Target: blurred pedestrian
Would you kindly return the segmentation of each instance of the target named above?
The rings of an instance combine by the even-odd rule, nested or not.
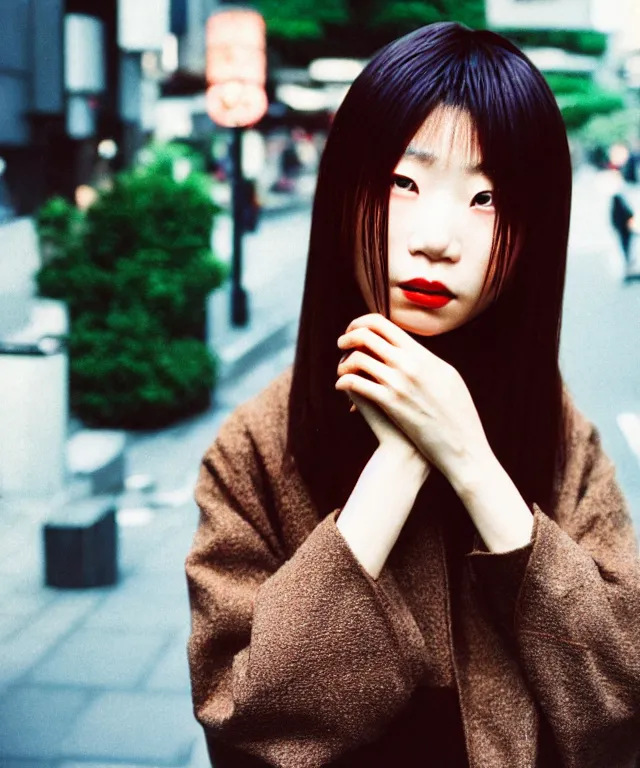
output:
[[[279,175],[272,189],[277,192],[291,192],[295,191],[297,178],[302,167],[302,163],[298,153],[296,142],[292,131],[288,132],[281,152],[279,161],[280,171]]]
[[[635,146],[630,147],[629,150],[628,158],[622,170],[623,178],[628,182],[632,184],[638,183],[638,163],[640,160],[640,154],[637,147],[637,142],[635,142]]]
[[[627,283],[635,277],[633,261],[633,237],[638,231],[638,226],[625,189],[625,178],[622,170],[627,167],[630,157],[630,153],[624,145],[617,144],[611,147],[609,155],[610,162],[609,167],[612,179],[612,192],[610,213],[611,223],[618,236],[625,261],[625,273],[624,279]]]
[[[189,654],[194,705],[216,768],[234,766],[412,768],[416,766],[632,766],[640,756],[640,568],[630,515],[595,427],[577,410],[560,374],[558,352],[570,211],[571,171],[566,132],[558,106],[538,69],[511,43],[493,32],[440,22],[420,29],[382,49],[354,81],[336,115],[320,165],[310,236],[305,287],[294,366],[226,419],[202,464],[196,495],[201,519],[186,565],[192,614]]]
[[[315,169],[318,159],[318,155],[312,135],[303,129],[295,129],[292,133],[296,148],[296,152],[302,169],[307,170]]]

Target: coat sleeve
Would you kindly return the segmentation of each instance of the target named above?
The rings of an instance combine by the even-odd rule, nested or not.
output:
[[[475,575],[492,601],[498,622],[514,638],[523,669],[536,699],[551,726],[566,767],[634,766],[640,754],[640,567],[637,543],[626,503],[616,481],[614,467],[602,450],[598,431],[592,426],[563,490],[565,514],[553,521],[534,504],[534,526],[531,545],[501,556],[476,551],[469,556]]]
[[[422,671],[424,641],[405,603],[362,570],[335,524],[338,509],[322,520],[290,558],[285,560],[274,522],[278,512],[272,508],[269,481],[252,436],[236,412],[224,425],[203,461],[195,495],[201,518],[186,565],[192,621],[188,650],[195,715],[204,729],[212,756],[217,744],[283,768],[318,767],[375,738],[407,703]]]

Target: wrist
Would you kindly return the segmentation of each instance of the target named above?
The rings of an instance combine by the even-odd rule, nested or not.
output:
[[[336,521],[336,525],[355,557],[372,578],[377,579],[415,503],[416,497],[428,473],[427,463],[417,458],[414,452],[408,451],[400,444],[385,443],[378,446],[365,466],[351,494]]]
[[[425,457],[416,449],[411,444],[391,443],[381,443],[376,450],[377,454],[384,458],[385,462],[396,466],[399,472],[407,473],[410,478],[414,478],[422,484],[426,479],[429,473],[431,465]]]
[[[487,445],[484,450],[457,463],[455,468],[445,473],[453,489],[463,502],[482,493],[482,489],[492,483],[492,479],[503,470],[491,448]]]
[[[481,460],[468,467],[466,472],[459,474],[456,478],[456,485],[452,484],[482,539],[490,552],[497,553],[510,551],[524,547],[530,543],[533,525],[533,516],[517,488],[492,451]]]

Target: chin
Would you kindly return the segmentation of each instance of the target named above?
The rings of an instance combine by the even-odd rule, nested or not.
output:
[[[422,316],[416,317],[416,310],[396,310],[395,313],[392,309],[391,316],[392,322],[407,332],[415,336],[428,337],[438,336],[453,330],[461,324],[454,321],[437,316],[435,312],[432,314],[418,310]]]

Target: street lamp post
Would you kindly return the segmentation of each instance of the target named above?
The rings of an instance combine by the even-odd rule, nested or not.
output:
[[[256,123],[267,112],[268,102],[265,90],[266,74],[266,29],[263,17],[254,10],[236,8],[232,10],[223,10],[210,15],[207,24],[207,104],[209,116],[219,125],[230,128],[232,133],[232,205],[233,227],[231,315],[230,319],[233,326],[245,326],[248,321],[248,297],[241,284],[242,270],[242,241],[244,218],[244,186],[242,163],[242,143],[243,129]]]
[[[231,152],[232,160],[232,207],[233,225],[232,264],[231,322],[233,326],[240,327],[246,326],[249,318],[247,294],[242,285],[242,256],[244,207],[243,192],[242,145],[243,127],[232,127],[232,136]]]

